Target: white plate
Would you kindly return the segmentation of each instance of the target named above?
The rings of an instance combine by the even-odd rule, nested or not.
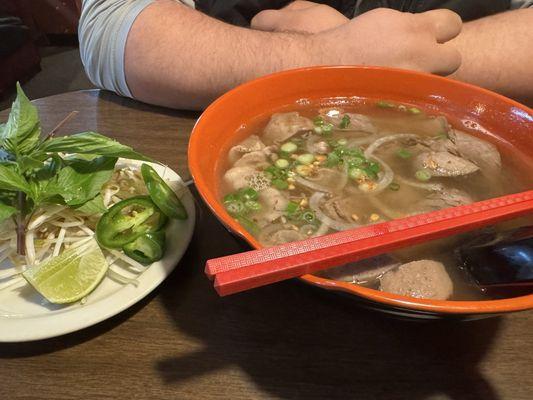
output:
[[[195,216],[194,200],[189,190],[185,189],[180,195],[182,201],[188,212],[188,219],[184,221],[172,220],[167,228],[167,248],[164,258],[148,267],[137,279],[138,286],[118,284],[106,276],[99,285],[87,298],[87,302],[61,306],[49,303],[26,282],[14,286],[0,291],[0,342],[22,342],[54,337],[82,329],[100,322],[117,314],[141,300],[159,285],[172,271],[178,263],[188,247],[194,230]],[[152,164],[158,173],[165,178],[174,190],[183,185],[181,178],[171,169]]]

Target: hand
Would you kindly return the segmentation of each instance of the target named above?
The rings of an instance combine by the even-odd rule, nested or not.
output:
[[[251,22],[251,28],[256,30],[283,32],[317,33],[337,27],[348,22],[349,19],[333,8],[325,5],[307,1],[295,1],[280,10],[264,10],[255,15]]]
[[[462,21],[456,13],[444,9],[434,10],[418,14],[403,13],[388,9],[376,9],[365,13],[345,24],[309,37],[313,43],[310,50],[315,55],[314,64],[349,64],[388,66],[416,70],[445,75],[453,73],[461,65],[461,56],[458,50],[451,44],[447,42],[457,36],[461,32]]]

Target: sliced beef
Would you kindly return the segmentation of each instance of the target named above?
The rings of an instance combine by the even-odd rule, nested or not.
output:
[[[299,132],[312,130],[314,126],[311,120],[302,116],[297,112],[291,112],[289,113],[279,113],[273,114],[269,122],[265,128],[264,131],[263,139],[270,144],[283,142]]]
[[[265,148],[265,145],[257,135],[251,135],[243,141],[237,145],[232,147],[229,152],[229,160],[232,165],[244,155],[244,154],[261,150]]]
[[[246,167],[244,166],[251,167],[257,169],[262,169],[270,165],[267,156],[263,150],[259,150],[257,151],[253,151],[245,154],[239,159],[234,163],[234,167]]]
[[[431,192],[423,199],[416,202],[410,210],[412,214],[435,211],[446,208],[469,204],[474,201],[469,194],[461,190],[453,188],[444,188],[443,190]]]
[[[279,190],[270,187],[263,190],[259,193],[259,202],[261,205],[261,210],[253,214],[251,218],[261,227],[262,227],[282,216],[287,207],[288,201],[287,197]]]
[[[417,170],[424,169],[428,170],[433,176],[440,177],[453,177],[471,174],[479,170],[479,167],[470,161],[446,151],[441,151],[437,152],[424,152],[419,154],[414,160],[414,165]]]
[[[230,191],[235,191],[245,187],[249,186],[249,181],[252,176],[256,174],[256,170],[252,167],[248,166],[244,166],[240,167],[234,167],[228,170],[223,176],[223,180],[230,189]]]

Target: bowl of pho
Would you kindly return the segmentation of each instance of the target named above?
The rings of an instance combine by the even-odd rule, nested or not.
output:
[[[533,166],[533,113],[529,108],[490,91],[457,81],[422,73],[379,67],[312,67],[273,74],[244,84],[224,95],[207,108],[194,128],[189,147],[189,166],[201,196],[223,224],[256,249],[329,234],[366,225],[471,203],[530,189],[533,179],[529,173]],[[365,306],[401,316],[430,319],[447,317],[474,318],[533,308],[533,288],[525,284],[521,290],[484,286],[470,270],[493,271],[506,263],[504,259],[487,255],[512,232],[533,225],[531,218],[522,218],[465,234],[406,248],[370,259],[336,267],[314,275],[303,275],[300,280],[320,288],[351,295]],[[523,239],[529,255],[533,257],[533,234]],[[533,266],[526,263],[521,266],[533,270]]]

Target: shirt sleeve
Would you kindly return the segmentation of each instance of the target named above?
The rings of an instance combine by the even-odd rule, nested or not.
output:
[[[511,0],[511,9],[528,8],[533,8],[533,0]]]
[[[133,97],[127,85],[124,67],[124,58],[126,41],[130,30],[136,18],[150,4],[155,0],[83,0],[82,9],[78,31],[81,59],[88,77],[95,86],[110,90],[127,97]],[[181,3],[194,7],[194,2],[190,0],[182,0]]]

